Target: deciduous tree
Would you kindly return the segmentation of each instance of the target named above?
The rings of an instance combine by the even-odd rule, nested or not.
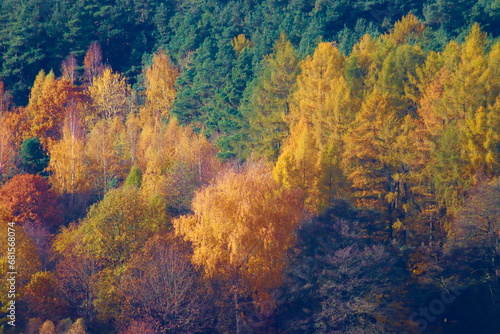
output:
[[[148,319],[149,323],[156,325],[157,331],[166,332],[196,332],[206,330],[212,325],[210,294],[203,280],[200,272],[189,261],[189,249],[179,240],[167,235],[156,235],[148,241],[142,250],[134,255],[127,263],[120,285],[120,292],[124,297],[124,306],[122,310],[124,319]]]
[[[145,70],[145,84],[146,88],[145,93],[146,100],[144,105],[141,110],[142,117],[146,119],[152,117],[156,122],[167,121],[170,117],[170,112],[177,92],[175,85],[177,79],[179,75],[179,71],[174,66],[170,58],[165,50],[161,50],[154,55],[152,65]]]
[[[195,264],[202,265],[207,276],[216,276],[225,279],[232,284],[232,292],[234,297],[237,333],[241,330],[239,299],[242,295],[247,296],[249,292],[264,293],[280,284],[282,272],[284,268],[286,251],[294,242],[294,232],[299,224],[302,214],[302,202],[299,191],[283,189],[271,176],[269,169],[260,164],[250,164],[240,171],[229,170],[218,178],[214,183],[198,192],[195,196],[192,207],[194,213],[174,220],[174,226],[177,233],[193,244],[194,253],[192,259]]]
[[[103,72],[92,81],[92,85],[87,89],[92,100],[94,109],[92,114],[88,116],[91,122],[104,118],[104,119],[109,120],[118,115],[123,121],[132,108],[131,92],[132,93],[130,86],[127,83],[125,77],[118,73],[114,73],[110,68],[106,68]]]
[[[249,136],[251,141],[248,145],[256,158],[263,157],[271,161],[276,161],[289,130],[285,118],[289,111],[289,96],[293,89],[299,69],[298,64],[299,59],[294,48],[285,35],[281,34],[280,38],[275,44],[273,53],[265,58],[262,70],[254,80],[246,89],[241,107],[242,113],[249,123]]]

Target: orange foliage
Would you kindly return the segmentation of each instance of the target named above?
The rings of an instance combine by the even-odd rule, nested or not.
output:
[[[282,188],[272,177],[268,168],[260,164],[249,164],[240,171],[229,170],[222,175],[211,185],[196,193],[192,206],[194,214],[182,217],[174,221],[175,232],[192,243],[194,249],[193,260],[194,264],[203,265],[206,275],[223,277],[238,285],[242,291],[265,291],[279,285],[281,281],[281,275],[286,263],[285,255],[288,248],[292,246],[295,239],[295,232],[301,220],[303,210],[302,199],[299,192]]]
[[[26,174],[13,176],[14,177],[0,189],[0,207],[4,207],[13,221],[23,224],[35,224],[47,226],[58,224],[61,220],[57,208],[57,199],[55,193],[51,188],[49,183],[42,177],[38,175]]]

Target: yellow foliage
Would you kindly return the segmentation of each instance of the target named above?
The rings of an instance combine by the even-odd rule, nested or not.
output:
[[[321,195],[319,183],[321,178],[320,153],[317,143],[304,116],[293,128],[291,134],[280,155],[273,171],[273,178],[287,189],[301,189],[304,193],[306,207],[312,212],[317,213],[324,204],[325,200]]]
[[[92,84],[88,89],[88,92],[93,102],[93,111],[92,109],[85,119],[91,123],[94,123],[101,118],[108,120],[116,116],[124,119],[131,109],[132,108],[131,95],[132,92],[130,87],[126,82],[125,77],[117,73],[115,73],[108,67],[97,77],[93,79]]]
[[[250,48],[254,45],[253,44],[244,34],[240,34],[234,38],[231,42],[231,44],[237,55],[238,55],[246,48]]]
[[[91,185],[101,192],[105,192],[110,187],[110,182],[113,178],[124,179],[130,169],[131,165],[130,149],[125,127],[119,117],[99,120],[95,125],[89,135],[85,148],[85,155],[89,165],[89,181]]]
[[[414,14],[410,13],[394,24],[394,27],[388,37],[392,40],[397,44],[403,44],[408,42],[409,40],[414,39],[421,35],[424,30],[425,30],[425,26]]]
[[[161,50],[155,54],[152,65],[145,71],[145,84],[146,88],[145,93],[146,99],[145,104],[141,110],[141,120],[143,123],[151,119],[158,123],[162,121],[162,117],[165,121],[170,118],[170,112],[177,92],[175,86],[176,81],[179,75],[179,71],[175,68],[165,50]]]
[[[260,164],[250,164],[239,171],[229,170],[222,175],[211,185],[196,193],[192,206],[193,214],[174,220],[175,231],[193,244],[194,251],[193,260],[194,264],[203,265],[206,275],[224,277],[251,291],[265,291],[279,285],[285,264],[285,255],[288,248],[292,246],[295,238],[295,233],[302,216],[302,201],[298,192],[282,188],[273,180],[267,167]]]

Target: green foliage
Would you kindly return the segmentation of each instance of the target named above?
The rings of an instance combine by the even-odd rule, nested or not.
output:
[[[133,166],[130,171],[130,172],[125,181],[125,185],[128,186],[134,186],[138,188],[141,186],[142,180],[142,171],[137,166]]]
[[[44,171],[49,164],[50,158],[37,137],[29,138],[24,140],[21,147],[19,152],[20,162],[20,166],[24,172],[32,174],[39,174],[43,176],[48,175]]]
[[[297,54],[291,42],[282,34],[274,47],[274,52],[265,58],[260,72],[245,91],[246,98],[244,98],[240,108],[245,120],[249,123],[247,149],[244,156],[249,156],[251,151],[256,158],[263,157],[271,161],[276,161],[285,138],[289,132],[288,125],[285,121],[285,117],[289,112],[289,95],[295,85],[296,76],[299,71]]]
[[[18,106],[30,101],[26,108],[0,103],[0,168],[6,171],[0,206],[1,225],[21,223],[16,233],[19,243],[19,312],[41,317],[19,322],[22,332],[86,333],[83,316],[90,332],[125,333],[167,331],[239,332],[244,324],[259,332],[320,333],[380,333],[424,331],[412,314],[435,299],[432,294],[449,296],[458,281],[470,289],[427,325],[429,333],[498,333],[499,273],[498,210],[500,163],[500,44],[493,41],[499,36],[500,2],[496,0],[357,0],[223,0],[0,0],[0,76],[7,86],[0,93],[13,96]],[[89,45],[102,45],[102,60],[95,70],[103,75],[89,81],[89,60],[81,65]],[[63,216],[82,219],[58,230],[40,228],[58,222],[60,202],[68,202]],[[169,236],[171,226],[168,215],[179,216],[174,228],[192,243],[183,245]],[[66,80],[69,61],[61,72],[60,63],[72,53],[71,80]],[[284,287],[283,300],[273,300],[271,288]],[[260,312],[258,327],[251,311]],[[156,66],[146,69],[154,55]],[[0,295],[4,311],[6,293]],[[3,251],[0,263],[9,261]],[[300,227],[300,217],[308,220]]]

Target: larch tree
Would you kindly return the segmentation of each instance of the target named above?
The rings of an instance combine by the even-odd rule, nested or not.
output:
[[[301,189],[304,194],[304,199],[305,207],[310,211],[316,213],[325,205],[324,199],[321,195],[320,186],[321,174],[320,155],[315,137],[307,121],[304,117],[293,127],[292,132],[283,149],[273,170],[273,177],[283,186],[288,189]]]
[[[291,98],[290,111],[288,118],[292,132],[298,132],[297,136],[304,136],[300,132],[300,127],[306,127],[305,123],[296,129],[297,122],[306,122],[311,139],[303,138],[303,142],[310,142],[306,150],[308,164],[313,164],[315,168],[308,168],[311,179],[303,177],[302,184],[307,181],[312,185],[306,193],[306,198],[310,199],[314,198],[313,211],[324,208],[332,197],[338,196],[344,186],[345,181],[340,164],[341,156],[344,149],[343,137],[354,117],[354,112],[349,85],[344,76],[344,70],[346,58],[332,43],[320,43],[313,55],[306,58],[300,65],[301,71],[297,78],[297,87]],[[282,154],[287,154],[299,146],[293,142],[291,135],[288,147],[284,148]],[[282,164],[279,157],[277,167]],[[295,161],[299,161],[297,154]]]
[[[296,51],[291,43],[283,33],[274,46],[274,52],[265,58],[261,72],[248,87],[245,92],[241,108],[244,117],[249,121],[249,127],[250,147],[256,159],[262,157],[271,161],[276,161],[289,130],[285,118],[289,111],[289,96],[295,86],[296,78],[299,69],[298,65],[299,59]]]
[[[345,135],[345,149],[342,159],[343,168],[350,183],[352,194],[355,204],[361,207],[379,210],[389,216],[395,204],[399,191],[393,179],[399,165],[393,154],[393,148],[400,130],[401,122],[393,113],[388,96],[375,90],[366,98],[360,111],[351,126],[351,131]],[[389,219],[386,223],[390,223],[390,217],[385,217]]]
[[[192,262],[201,266],[207,276],[223,278],[232,285],[232,291],[234,299],[237,333],[241,332],[240,305],[240,296],[248,296],[250,292],[264,294],[273,288],[279,286],[285,263],[287,249],[292,246],[295,239],[295,231],[300,222],[302,214],[302,200],[299,192],[285,189],[272,179],[268,168],[260,164],[250,164],[239,171],[229,170],[218,178],[214,183],[196,193],[192,206],[193,214],[178,218],[173,222],[176,233],[192,243],[194,252]]]
[[[343,126],[349,116],[347,105],[344,105],[346,101],[335,101],[335,99],[342,98],[348,98],[349,92],[347,85],[343,83],[343,72],[346,58],[334,44],[330,43],[320,43],[312,56],[308,56],[300,65],[301,71],[297,78],[297,89],[293,94],[288,117],[290,126],[294,126],[303,115],[318,133],[317,138],[319,134],[325,141],[329,134],[336,131]],[[335,94],[333,91],[337,85],[343,85],[343,92]]]

